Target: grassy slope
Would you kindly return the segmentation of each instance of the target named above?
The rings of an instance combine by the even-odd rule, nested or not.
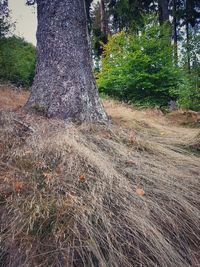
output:
[[[114,121],[109,126],[93,125],[66,125],[61,121],[23,114],[19,109],[29,94],[24,92],[18,93],[8,88],[0,89],[0,147],[1,151],[0,162],[0,213],[1,217],[0,266],[108,266],[112,267],[147,266],[173,267],[200,266],[200,256],[200,159],[198,154],[194,154],[184,147],[196,138],[199,128],[188,128],[175,124],[176,120],[164,116],[157,110],[138,111],[113,101],[104,101],[105,108]]]

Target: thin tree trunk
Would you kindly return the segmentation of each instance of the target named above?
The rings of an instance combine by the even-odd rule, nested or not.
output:
[[[100,6],[101,22],[101,31],[106,37],[107,33],[107,26],[106,17],[105,6],[105,2],[106,1],[102,0],[100,2]]]
[[[189,9],[189,1],[187,0],[185,0],[186,17],[185,25],[186,29],[186,44],[187,60],[188,71],[189,73],[191,72],[190,59],[190,46],[189,48],[190,43],[189,28],[189,13],[188,15]]]
[[[161,25],[163,23],[169,21],[169,11],[168,4],[168,0],[158,0],[158,5],[159,15],[159,19]]]
[[[35,79],[32,87],[30,97],[25,107],[26,110],[38,110],[50,117],[56,117],[71,121],[98,121],[103,122],[107,120],[107,116],[103,108],[99,98],[92,70],[92,63],[90,55],[89,37],[88,32],[85,5],[84,0],[37,0],[38,19],[37,40],[37,62]]]
[[[177,6],[177,0],[173,0],[173,32],[174,48],[174,60],[176,67],[178,64],[178,42],[177,27],[177,20],[176,16]]]
[[[187,63],[189,74],[191,72],[190,57],[190,49],[189,44],[190,44],[189,29],[189,25],[187,21],[186,22],[186,39],[187,47],[186,46],[187,53]]]

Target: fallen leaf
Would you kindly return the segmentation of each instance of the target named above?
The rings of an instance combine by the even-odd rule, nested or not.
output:
[[[83,182],[85,181],[85,175],[80,175],[79,178],[80,181]]]
[[[26,185],[22,182],[18,182],[18,181],[14,183],[13,182],[13,186],[14,190],[18,192],[22,190],[25,186]]]
[[[144,196],[145,195],[145,191],[141,188],[136,188],[136,194],[140,196]]]

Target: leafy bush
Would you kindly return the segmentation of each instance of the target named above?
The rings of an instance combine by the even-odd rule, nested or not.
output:
[[[0,80],[8,80],[19,86],[19,85],[26,86],[30,86],[34,78],[35,66],[36,59],[35,58],[35,47],[31,44],[28,43],[22,39],[18,37],[12,37],[8,38],[4,38],[0,39]]]
[[[170,29],[168,25],[160,26],[155,18],[151,19],[144,25],[146,25],[138,35],[121,32],[110,37],[108,42],[104,47],[104,56],[102,60],[102,67],[101,71],[97,76],[97,81],[100,91],[124,101],[134,102],[132,103],[147,106],[166,106],[170,99],[177,99],[178,95],[178,90],[181,79],[181,73],[180,69],[175,67],[173,61],[173,48],[170,39]]]

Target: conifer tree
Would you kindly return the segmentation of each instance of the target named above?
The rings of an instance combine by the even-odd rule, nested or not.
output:
[[[35,78],[28,101],[25,107],[26,110],[38,110],[49,117],[56,117],[71,121],[81,121],[104,122],[108,119],[99,98],[92,70],[92,63],[90,55],[90,42],[88,32],[86,9],[87,2],[80,0],[73,1],[69,0],[37,0],[38,27],[37,32],[37,62]],[[30,0],[27,4],[34,4],[34,1]]]

